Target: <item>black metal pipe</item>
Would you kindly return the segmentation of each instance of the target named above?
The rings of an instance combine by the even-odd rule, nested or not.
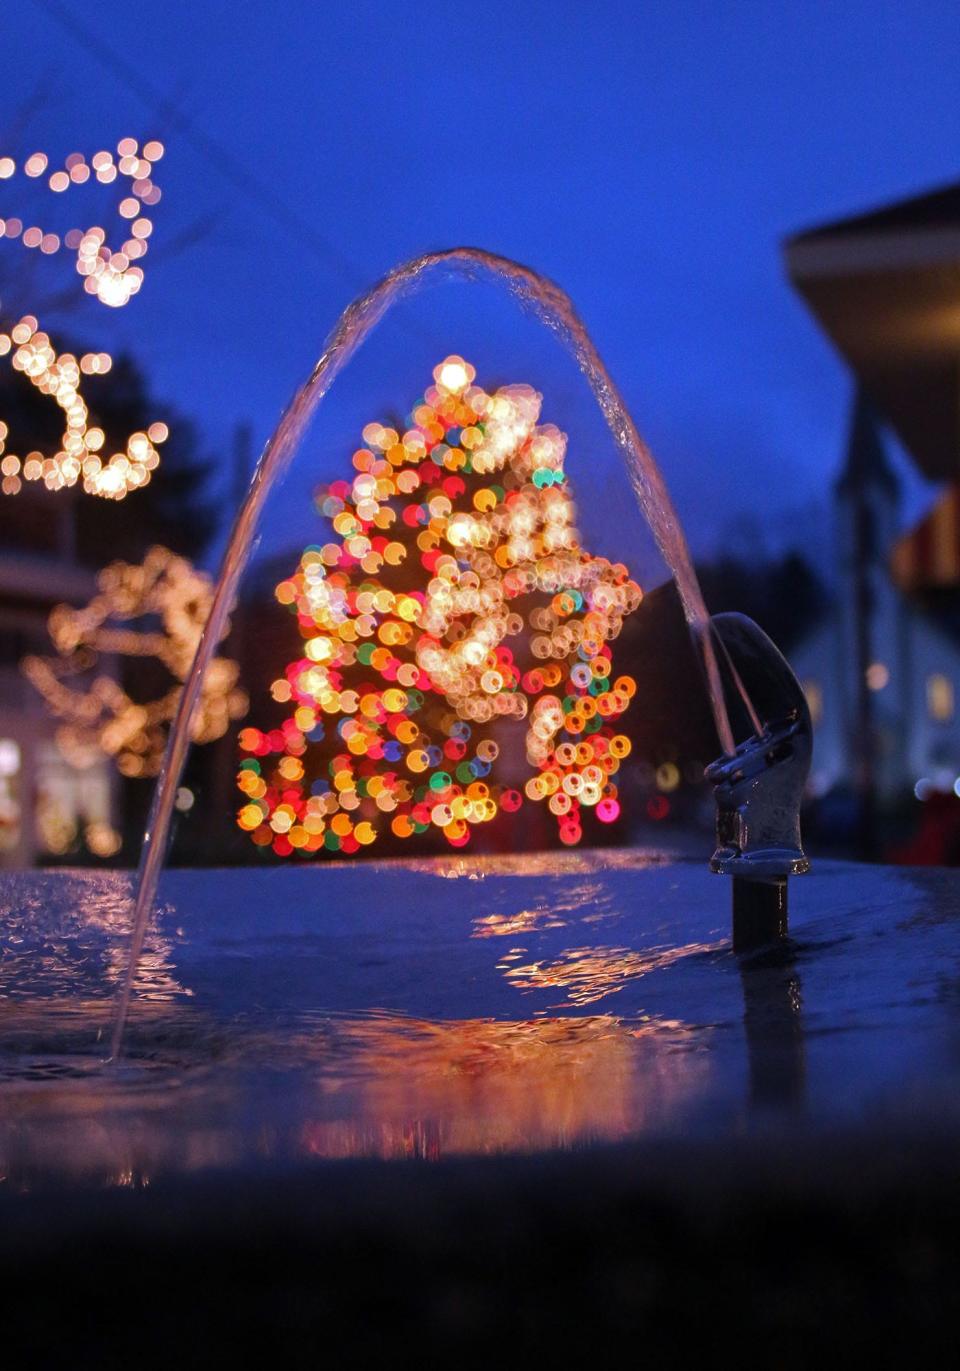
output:
[[[812,726],[807,701],[792,669],[768,637],[753,622],[740,614],[716,615],[711,622],[739,689],[748,691],[761,725],[753,734],[707,768],[706,776],[714,784],[717,808],[717,846],[710,863],[712,871],[733,877],[733,948],[738,954],[785,943],[788,927],[787,876],[803,874],[810,866],[803,849],[800,828],[800,809],[812,755]]]
[[[759,879],[734,876],[733,881],[733,948],[735,953],[748,952],[783,941],[788,937],[788,892],[786,876]]]

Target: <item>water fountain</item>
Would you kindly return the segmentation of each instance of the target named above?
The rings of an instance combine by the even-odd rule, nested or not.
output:
[[[593,393],[626,464],[636,498],[676,584],[687,620],[700,648],[716,728],[725,756],[734,755],[735,748],[709,623],[680,524],[655,459],[639,433],[613,381],[568,297],[552,282],[516,262],[473,248],[458,248],[426,255],[401,265],[344,311],[310,376],[297,393],[266,448],[228,542],[206,631],[201,640],[171,733],[144,840],[130,953],[111,1040],[111,1056],[120,1051],[131,990],[167,847],[176,791],[182,774],[202,685],[246,565],[262,508],[297,447],[307,425],[339,374],[387,310],[441,268],[466,275],[487,274],[504,283],[526,307],[532,307],[574,356]],[[745,696],[736,668],[731,674],[741,694]]]
[[[873,1158],[911,1138],[914,1179],[940,1174],[930,1138],[955,1137],[957,888],[949,873],[908,874],[822,862],[803,885],[787,937],[786,880],[806,870],[797,815],[812,750],[809,711],[789,666],[756,626],[737,614],[708,619],[662,477],[566,295],[525,267],[463,248],[403,265],[347,310],[267,447],[233,529],[205,633],[184,690],[154,798],[139,874],[47,872],[0,878],[5,1010],[0,1022],[0,1165],[16,1188],[57,1197],[50,1244],[88,1232],[104,1186],[129,1197],[142,1235],[166,1224],[182,1250],[201,1251],[210,1232],[224,1239],[216,1260],[232,1271],[228,1220],[285,1258],[376,1222],[395,1244],[434,1204],[436,1257],[428,1279],[440,1282],[460,1203],[471,1193],[507,1252],[533,1196],[559,1232],[577,1210],[572,1253],[603,1250],[595,1216],[631,1213],[642,1231],[638,1186],[654,1207],[669,1192],[674,1222],[736,1192],[748,1212],[767,1212],[790,1165],[825,1205],[833,1205],[864,1147]],[[715,881],[704,858],[682,860],[664,849],[526,852],[200,871],[163,868],[174,804],[206,671],[221,639],[265,504],[331,384],[392,302],[441,271],[502,279],[570,348],[603,411],[655,540],[674,577],[697,650],[722,755],[709,769],[718,808],[713,870],[733,877],[733,948],[724,885]],[[163,1289],[172,1269],[119,1220],[97,1268],[120,1243]],[[435,1161],[436,1189],[394,1162]],[[14,1273],[13,1247],[0,1243],[1,1269]]]

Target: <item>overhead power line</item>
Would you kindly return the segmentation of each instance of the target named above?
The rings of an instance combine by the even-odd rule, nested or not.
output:
[[[244,192],[262,211],[309,249],[326,268],[335,271],[354,292],[366,283],[364,273],[332,242],[277,194],[276,187],[265,183],[245,166],[228,147],[204,131],[156,85],[106,43],[102,35],[93,31],[60,0],[33,0],[34,5],[41,9],[106,68],[161,119],[166,130],[176,130],[180,137],[201,153],[222,176]]]

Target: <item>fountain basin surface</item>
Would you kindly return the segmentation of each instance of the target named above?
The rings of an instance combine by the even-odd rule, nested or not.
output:
[[[136,983],[123,1060],[102,1066],[132,908],[132,878],[124,873],[35,873],[0,877],[3,957],[0,961],[0,1163],[9,1185],[34,1191],[47,1185],[139,1185],[167,1176],[349,1158],[430,1159],[581,1150],[606,1144],[683,1139],[721,1146],[756,1133],[816,1137],[840,1129],[893,1135],[904,1128],[953,1135],[960,1117],[960,882],[952,873],[823,863],[795,886],[789,947],[739,960],[728,947],[729,885],[700,866],[651,852],[587,853],[506,858],[450,859],[275,869],[169,870],[163,877],[158,914]]]
[[[218,1363],[233,1344],[261,1366],[357,1365],[389,1356],[390,1364],[483,1366],[602,1356],[614,1331],[632,1337],[660,1367],[696,1365],[705,1326],[744,1365],[874,1364],[953,1364],[959,1282],[960,880],[952,873],[821,864],[794,886],[791,945],[739,960],[729,951],[729,882],[662,853],[586,854],[168,873],[135,988],[123,1060],[110,1070],[101,1065],[127,946],[133,878],[121,873],[43,873],[1,878],[0,1251],[5,1347],[40,1365],[140,1366]]]

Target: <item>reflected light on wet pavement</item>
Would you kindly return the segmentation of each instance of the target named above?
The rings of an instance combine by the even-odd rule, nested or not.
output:
[[[518,990],[557,989],[567,991],[561,1003],[580,1007],[591,1004],[621,991],[627,983],[693,954],[718,950],[723,944],[693,944],[679,948],[656,949],[648,953],[638,953],[622,947],[585,947],[570,949],[557,961],[552,963],[535,962],[523,965],[501,966],[507,978]]]

